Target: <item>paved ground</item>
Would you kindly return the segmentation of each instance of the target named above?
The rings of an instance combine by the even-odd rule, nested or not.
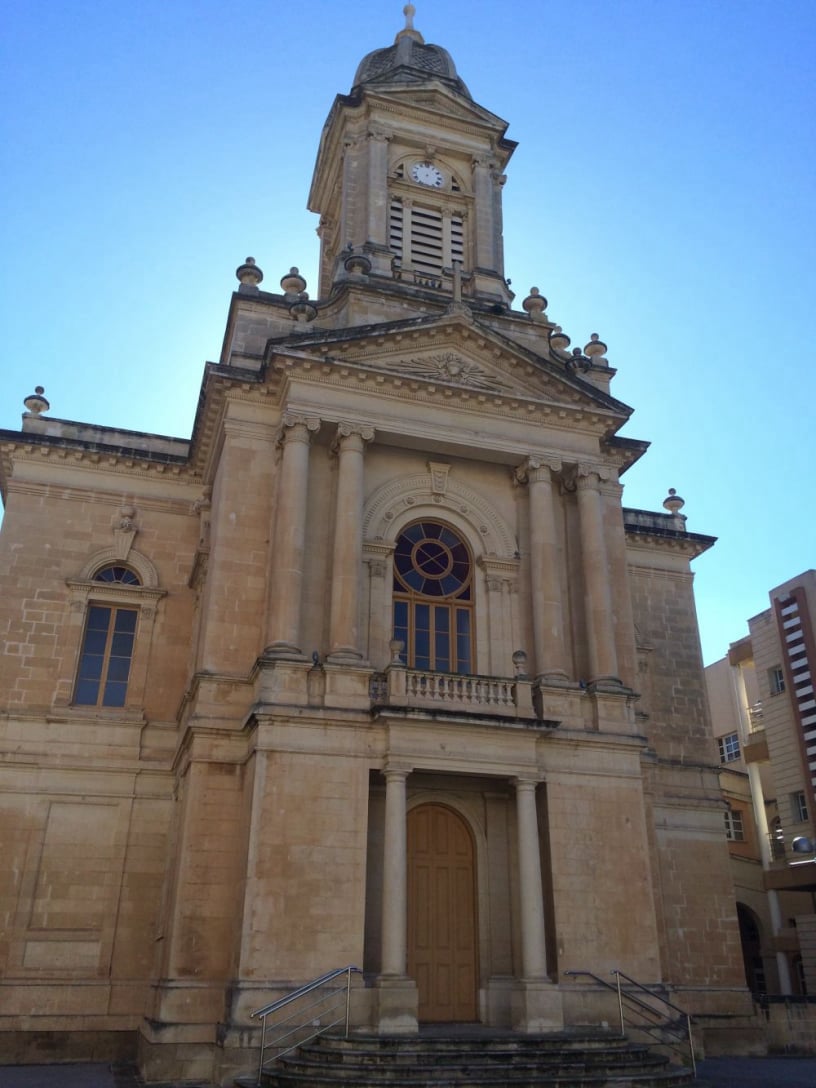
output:
[[[698,1085],[702,1088],[777,1088],[816,1088],[816,1058],[711,1058],[698,1063]]]
[[[699,1062],[697,1088],[816,1088],[816,1058],[714,1058]],[[0,1066],[0,1088],[139,1088],[140,1082],[124,1067],[112,1067],[106,1064],[66,1064],[62,1065],[17,1066]]]

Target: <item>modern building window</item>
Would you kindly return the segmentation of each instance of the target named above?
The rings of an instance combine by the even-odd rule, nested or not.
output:
[[[735,732],[718,738],[718,742],[720,758],[721,763],[731,762],[739,759],[741,754],[738,733]]]
[[[89,604],[82,641],[73,700],[75,705],[115,708],[125,706],[138,620],[138,609],[93,602]],[[139,586],[142,582],[134,572],[122,565],[109,565],[94,574],[93,581],[111,585]]]
[[[467,674],[473,671],[473,605],[472,560],[467,546],[453,530],[437,522],[421,521],[410,526],[399,536],[394,553],[394,638],[405,643],[408,667],[423,670]]]
[[[792,818],[795,823],[803,823],[808,821],[809,816],[808,812],[807,799],[805,791],[798,791],[792,794],[791,798]]]
[[[768,679],[770,694],[775,695],[782,693],[785,689],[785,681],[784,674],[781,664],[768,669]]]
[[[729,841],[740,842],[745,841],[745,835],[743,819],[743,814],[738,810],[729,807],[724,814],[726,837]]]

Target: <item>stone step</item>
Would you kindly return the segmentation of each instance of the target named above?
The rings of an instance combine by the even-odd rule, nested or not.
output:
[[[669,1064],[668,1059],[641,1045],[636,1045],[616,1036],[586,1035],[521,1036],[510,1033],[384,1037],[378,1036],[324,1037],[302,1047],[264,1070],[263,1088],[370,1088],[377,1085],[399,1088],[607,1088],[668,1088],[692,1081],[692,1071]]]

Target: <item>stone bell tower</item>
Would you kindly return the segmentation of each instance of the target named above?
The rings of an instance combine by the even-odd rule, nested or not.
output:
[[[350,94],[336,97],[322,134],[308,205],[321,216],[320,298],[328,297],[333,286],[359,271],[405,287],[437,287],[458,268],[471,296],[506,308],[513,297],[505,281],[502,230],[502,192],[504,169],[517,144],[505,137],[507,123],[474,102],[446,49],[427,43],[413,25],[414,6],[405,5],[406,24],[391,46],[368,53],[358,67]]]

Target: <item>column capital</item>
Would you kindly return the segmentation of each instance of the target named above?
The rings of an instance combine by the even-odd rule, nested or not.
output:
[[[347,444],[347,440],[357,438],[357,443],[348,442],[348,445],[356,445],[359,450],[363,449],[365,444],[372,441],[375,435],[375,430],[370,424],[347,421],[340,421],[337,426],[336,434],[331,446],[331,452],[335,454]]]
[[[602,484],[613,478],[612,470],[606,465],[581,462],[577,464],[574,469],[575,485],[578,490],[598,490]]]
[[[515,469],[514,474],[515,481],[520,484],[528,484],[534,482],[551,480],[552,474],[562,471],[563,461],[555,455],[545,455],[531,455],[520,465]]]
[[[527,792],[534,791],[540,783],[542,781],[540,777],[533,775],[527,774],[514,777],[511,781],[517,792]]]
[[[286,410],[281,418],[277,442],[279,446],[290,440],[309,442],[311,434],[316,432],[320,429],[321,421],[319,417]]]
[[[397,761],[393,761],[389,760],[383,767],[382,773],[386,780],[394,779],[396,780],[401,779],[405,780],[413,772],[413,767],[409,764]]]

